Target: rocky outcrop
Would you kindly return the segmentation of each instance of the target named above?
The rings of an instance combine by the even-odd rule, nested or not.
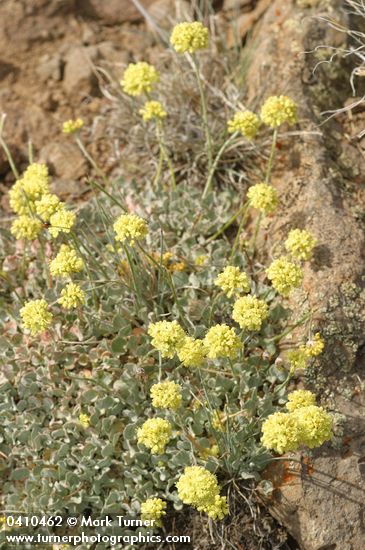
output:
[[[273,183],[279,189],[282,199],[282,209],[269,228],[265,245],[269,251],[273,242],[282,239],[291,227],[308,228],[317,236],[319,242],[313,260],[305,271],[304,289],[314,313],[314,322],[326,339],[326,352],[316,370],[309,374],[305,382],[340,418],[347,417],[337,437],[337,448],[332,445],[322,447],[313,454],[309,471],[304,462],[299,469],[296,461],[291,465],[292,475],[288,476],[283,464],[270,469],[268,476],[273,482],[275,490],[269,504],[272,514],[282,522],[304,550],[355,550],[363,547],[365,538],[363,519],[365,487],[363,464],[365,423],[363,415],[364,398],[361,380],[364,376],[365,293],[363,289],[364,263],[364,226],[359,215],[365,205],[360,203],[361,176],[364,172],[364,157],[353,152],[349,163],[349,150],[358,151],[358,142],[345,131],[346,114],[325,123],[319,112],[341,107],[351,94],[347,71],[337,59],[331,64],[322,64],[313,72],[314,65],[323,59],[323,50],[313,51],[318,44],[339,46],[347,36],[335,31],[314,15],[326,12],[333,18],[341,18],[346,25],[346,16],[341,9],[342,2],[327,3],[298,3],[274,0],[253,33],[254,59],[246,77],[249,104],[256,106],[268,95],[286,94],[295,99],[300,107],[300,124],[289,133],[280,135],[277,153],[278,167],[274,174]],[[296,460],[304,458],[297,455]]]

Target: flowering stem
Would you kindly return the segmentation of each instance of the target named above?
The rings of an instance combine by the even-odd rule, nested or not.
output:
[[[125,206],[112,195],[103,187],[100,184],[93,180],[89,179],[88,180],[92,186],[94,186],[108,197],[111,201],[117,205],[125,212],[127,212],[127,210]]]
[[[77,236],[72,232],[70,232],[70,235],[73,242],[74,243],[77,250],[84,260],[86,270],[92,291],[92,295],[94,303],[95,308],[99,307],[98,306],[97,297],[95,291],[92,287],[92,279],[90,270],[88,264],[87,259],[80,248]]]
[[[240,237],[243,227],[244,224],[246,220],[247,209],[243,214],[241,219],[237,233],[232,249],[230,256],[230,259],[232,259],[236,250],[238,246]]]
[[[136,294],[137,300],[137,305],[140,306],[141,304],[142,299],[141,298],[140,289],[138,285],[138,281],[134,265],[127,246],[123,244],[123,248],[126,254],[128,262],[129,265],[131,270],[133,282]]]
[[[166,150],[163,133],[163,125],[161,120],[157,122],[156,132],[160,147],[160,161],[165,160],[168,166],[170,172],[172,183],[172,187],[175,192],[176,188],[176,180],[174,171],[171,160]]]
[[[5,121],[6,115],[4,112],[3,114],[0,121],[0,144],[2,147],[4,151],[12,171],[15,178],[15,179],[19,179],[19,173],[15,165],[13,158],[7,145],[2,135]]]
[[[108,183],[108,180],[105,175],[101,169],[97,164],[90,154],[89,154],[81,140],[77,135],[76,140],[76,142],[84,156],[90,163],[95,170],[105,183]]]
[[[265,183],[269,183],[271,176],[276,147],[278,131],[279,130],[275,129],[273,135],[271,150],[267,168],[265,180]]]
[[[255,229],[252,241],[252,257],[254,257],[255,253],[257,238],[261,223],[263,215],[262,216],[262,212],[260,212],[257,218],[256,222]]]
[[[161,175],[162,168],[163,164],[163,161],[164,157],[162,147],[160,141],[159,142],[159,158],[158,165],[155,177],[153,182],[153,186],[158,186]]]
[[[202,81],[198,64],[196,57],[193,54],[191,57],[195,74],[197,79],[198,86],[201,100],[202,114],[204,128],[206,136],[206,141],[208,158],[209,174],[211,170],[213,162],[213,154],[212,149],[213,149],[211,136],[208,122],[207,107],[206,99],[205,95]]]
[[[208,243],[215,239],[223,233],[229,227],[230,227],[239,216],[241,214],[245,215],[249,205],[248,203],[244,203],[239,209],[219,230],[206,241]]]
[[[235,132],[229,139],[225,141],[219,150],[215,158],[211,168],[209,172],[206,184],[203,192],[202,199],[204,200],[211,188],[212,183],[216,168],[220,159],[224,152],[234,141],[238,135],[238,132]]]

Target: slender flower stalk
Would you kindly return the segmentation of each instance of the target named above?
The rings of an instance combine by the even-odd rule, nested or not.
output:
[[[174,169],[170,158],[166,148],[164,137],[164,129],[162,120],[158,120],[156,126],[156,134],[159,145],[160,150],[159,163],[154,183],[157,185],[159,181],[164,160],[167,163],[170,173],[172,185],[172,188],[175,192],[176,188],[176,179]]]
[[[213,143],[209,126],[208,117],[207,103],[204,89],[199,66],[197,59],[193,53],[191,57],[192,62],[198,85],[201,101],[202,114],[203,122],[206,138],[206,143],[208,159],[208,168],[210,174],[213,164]]]
[[[267,168],[264,182],[269,185],[271,177],[275,155],[277,139],[278,132],[277,127],[273,133],[271,149]],[[257,238],[263,216],[261,211],[257,218],[254,234],[252,239],[251,248],[252,257],[254,257],[255,253]]]
[[[211,189],[213,178],[218,164],[222,156],[225,151],[236,139],[240,132],[234,132],[232,136],[229,137],[223,144],[219,150],[214,160],[211,168],[209,172],[206,184],[203,193],[202,197],[203,201]]]

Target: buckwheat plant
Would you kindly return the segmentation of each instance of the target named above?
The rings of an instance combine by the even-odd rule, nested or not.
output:
[[[267,258],[256,243],[265,241],[267,223],[280,213],[280,193],[272,182],[277,139],[281,126],[298,122],[296,101],[281,95],[267,98],[258,114],[238,108],[227,116],[224,141],[216,146],[212,136],[197,55],[208,46],[208,30],[200,23],[181,23],[172,30],[171,43],[177,54],[191,56],[200,91],[206,142],[202,144],[201,158],[208,157],[207,171],[200,187],[177,173],[162,137],[162,125],[169,125],[169,105],[154,98],[161,72],[144,61],[128,66],[122,78],[123,92],[133,96],[140,123],[157,124],[163,161],[157,170],[170,174],[170,186],[157,185],[152,164],[148,184],[129,178],[105,177],[79,137],[83,126],[79,119],[65,122],[63,131],[78,142],[95,172],[90,179],[94,197],[77,208],[65,204],[50,191],[51,180],[46,166],[33,161],[21,176],[5,148],[17,176],[8,196],[15,220],[1,232],[1,305],[3,374],[1,384],[2,435],[0,441],[0,467],[5,509],[50,514],[128,514],[156,520],[155,528],[162,526],[167,512],[190,506],[206,515],[208,521],[220,521],[230,514],[230,493],[238,480],[254,487],[260,480],[260,473],[276,455],[316,447],[331,439],[332,416],[316,403],[316,396],[306,389],[287,392],[310,363],[317,361],[325,345],[319,333],[312,333],[313,317],[305,299],[290,301],[302,288],[304,262],[310,262],[318,237],[305,228],[290,228],[283,243],[275,243],[276,256]],[[260,155],[257,160],[257,177],[239,193],[234,189],[216,185],[215,174],[226,151],[241,158],[240,148],[231,146],[241,139],[272,145],[264,164]],[[303,303],[302,309],[291,311],[292,303]],[[287,338],[296,330],[291,350]]]

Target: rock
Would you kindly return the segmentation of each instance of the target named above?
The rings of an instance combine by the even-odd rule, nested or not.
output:
[[[107,0],[103,1],[97,0],[76,0],[76,9],[78,13],[84,17],[89,17],[95,19],[99,19],[103,22],[109,25],[114,25],[126,22],[137,22],[143,20],[143,16],[131,0]],[[152,0],[138,0],[144,9],[151,4]]]
[[[63,83],[63,87],[70,96],[75,95],[84,97],[88,95],[98,95],[98,90],[97,79],[93,69],[93,61],[95,61],[97,57],[97,48],[93,46],[85,47],[80,47],[76,46],[67,53],[65,60],[65,66]]]
[[[267,96],[284,94],[293,98],[300,107],[297,136],[285,137],[286,128],[282,129],[272,181],[281,196],[281,209],[271,222],[260,244],[270,250],[274,242],[282,242],[291,228],[308,228],[319,240],[312,262],[305,267],[304,290],[290,300],[294,313],[298,303],[305,299],[314,313],[312,321],[314,333],[318,328],[326,341],[326,348],[313,373],[307,374],[306,386],[317,394],[329,410],[343,414],[346,418],[342,441],[337,438],[336,445],[326,445],[313,452],[313,462],[289,478],[277,472],[278,465],[269,473],[276,489],[269,504],[272,514],[282,522],[303,550],[357,550],[364,547],[365,533],[363,522],[365,479],[358,466],[365,454],[364,396],[353,399],[354,389],[363,378],[365,339],[365,294],[363,290],[363,253],[365,240],[364,227],[356,218],[353,207],[358,205],[358,190],[350,179],[357,173],[356,156],[352,156],[352,166],[344,162],[346,154],[344,132],[339,121],[332,120],[324,124],[320,113],[328,109],[341,107],[349,94],[348,76],[340,65],[320,66],[313,78],[307,79],[317,61],[314,55],[296,55],[296,52],[312,51],[319,42],[328,44],[326,24],[315,18],[304,18],[294,3],[283,0],[273,0],[254,31],[251,39],[255,45],[254,61],[246,72],[247,94],[246,103],[258,109]],[[341,0],[336,0],[332,5],[337,17],[340,12]]]
[[[156,31],[156,25],[165,29],[170,30],[174,23],[178,20],[188,20],[192,18],[193,12],[190,3],[184,0],[154,0],[147,9],[148,14],[153,21],[153,23],[148,20],[149,26],[152,30]]]
[[[50,168],[53,174],[59,178],[66,180],[73,180],[78,179],[87,174],[87,163],[85,159],[76,144],[72,142],[65,142],[63,143],[49,143],[42,148],[39,154],[40,162],[45,162]]]
[[[37,74],[43,83],[51,79],[57,81],[61,80],[61,76],[62,64],[61,56],[57,54],[51,56],[47,54],[40,59],[39,64],[36,69]]]

